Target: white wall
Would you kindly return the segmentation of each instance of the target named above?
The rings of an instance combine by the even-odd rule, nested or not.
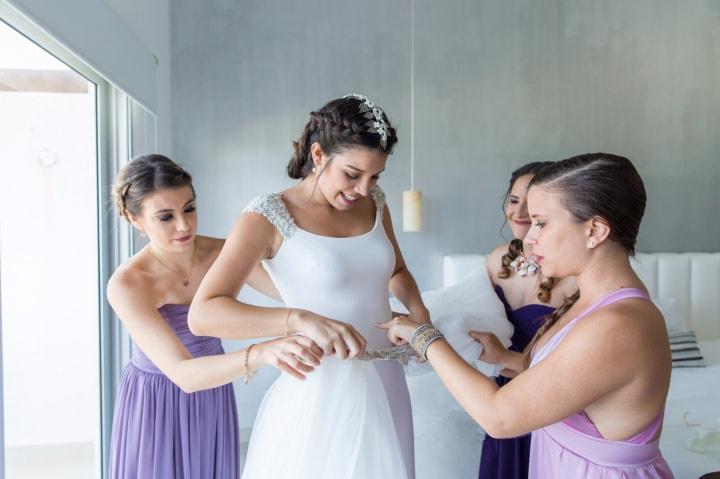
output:
[[[407,262],[423,288],[439,287],[443,253],[487,252],[500,243],[501,199],[511,169],[531,160],[557,160],[579,153],[602,151],[627,155],[638,166],[647,186],[649,201],[639,240],[639,251],[713,251],[720,245],[720,223],[713,220],[720,200],[720,116],[719,4],[702,0],[580,0],[451,0],[440,2],[416,1],[416,185],[425,195],[424,232],[397,235]],[[383,106],[398,129],[399,142],[381,179],[397,229],[401,220],[401,191],[409,188],[409,1],[250,0],[242,2],[201,2],[178,0],[172,3],[172,83],[174,155],[193,172],[198,190],[201,231],[223,236],[244,206],[257,194],[280,190],[291,184],[283,168],[291,154],[291,141],[299,135],[310,110],[353,90],[366,93]]]

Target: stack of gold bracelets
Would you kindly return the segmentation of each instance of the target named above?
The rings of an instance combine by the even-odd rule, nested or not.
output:
[[[438,339],[444,338],[443,334],[431,324],[427,323],[417,328],[413,333],[410,339],[410,344],[422,360],[427,360],[426,352],[431,343]]]

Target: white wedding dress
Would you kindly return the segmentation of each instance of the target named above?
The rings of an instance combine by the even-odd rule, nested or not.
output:
[[[243,479],[384,479],[415,479],[411,404],[402,365],[395,361],[369,361],[323,358],[322,364],[302,382],[283,373],[267,391],[254,424],[243,474]],[[392,346],[384,331],[374,327],[374,323],[391,319],[388,286],[395,264],[395,254],[381,222],[385,202],[383,192],[376,186],[370,191],[377,208],[374,226],[369,232],[358,236],[342,238],[320,236],[301,229],[295,225],[279,194],[268,194],[255,199],[244,211],[262,215],[282,233],[283,242],[275,257],[263,263],[287,307],[303,309],[351,324],[366,338],[368,351]]]

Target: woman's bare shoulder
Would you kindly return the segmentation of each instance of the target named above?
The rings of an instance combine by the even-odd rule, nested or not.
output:
[[[575,329],[581,334],[586,335],[594,341],[607,341],[625,348],[632,346],[637,347],[650,341],[654,338],[660,341],[667,341],[664,322],[661,313],[652,302],[644,298],[627,298],[600,308],[590,313],[580,321]],[[656,334],[659,330],[663,334]]]
[[[139,298],[152,298],[155,290],[153,277],[147,266],[146,258],[139,252],[118,267],[109,280],[107,288],[108,299],[113,307],[119,301],[131,296]]]

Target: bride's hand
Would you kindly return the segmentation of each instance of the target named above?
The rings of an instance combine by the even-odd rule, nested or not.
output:
[[[376,323],[376,327],[387,330],[387,334],[390,341],[394,344],[398,346],[402,345],[408,342],[413,333],[422,324],[413,320],[406,316],[395,316],[392,320],[380,323]]]
[[[494,334],[489,332],[484,332],[470,331],[468,334],[475,340],[483,345],[483,350],[479,358],[481,360],[488,363],[502,365],[506,364],[507,355],[508,351]]]
[[[305,379],[305,374],[312,372],[320,363],[323,352],[310,338],[298,335],[293,335],[272,340],[256,344],[252,351],[257,351],[258,357],[258,362],[275,367],[288,374],[296,378],[301,380]]]
[[[364,353],[366,346],[366,340],[352,325],[324,317],[308,311],[293,309],[288,321],[290,331],[299,333],[313,340],[320,348],[324,355],[336,355],[339,359],[354,358]]]

